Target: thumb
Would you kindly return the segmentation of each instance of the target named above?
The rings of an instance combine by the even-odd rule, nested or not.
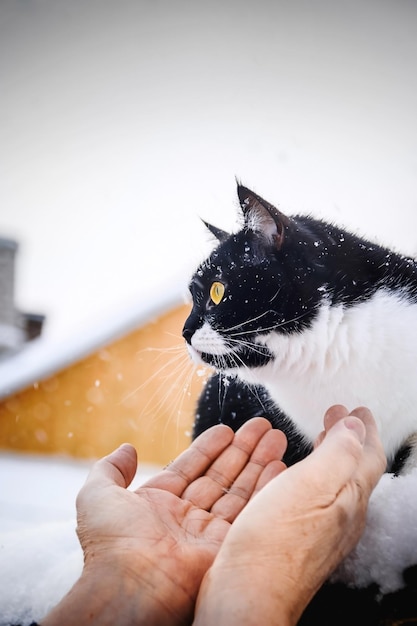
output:
[[[353,475],[357,470],[361,462],[364,452],[364,445],[366,437],[366,428],[363,422],[355,416],[347,416],[335,422],[329,429],[320,443],[306,460],[317,472],[321,467],[326,476],[326,486],[336,493]]]
[[[132,481],[135,475],[137,467],[137,454],[135,448],[129,444],[123,444],[111,453],[98,461],[93,465],[86,482],[86,486],[104,486],[113,484],[126,489]]]
[[[369,410],[360,408],[335,422],[328,428],[322,441],[305,461],[306,465],[311,465],[311,472],[323,472],[326,477],[326,486],[330,492],[337,493],[350,480],[354,477],[365,493],[370,493],[377,483],[385,468],[386,461],[381,441],[378,435],[375,421]]]

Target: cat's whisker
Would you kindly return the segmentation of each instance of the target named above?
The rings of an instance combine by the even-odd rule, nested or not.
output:
[[[240,347],[248,348],[255,352],[259,354],[264,354],[264,351],[262,345],[258,343],[249,341],[244,341],[240,339],[229,339],[229,344],[231,348],[234,345]]]
[[[162,408],[169,399],[170,403],[169,419],[166,422],[165,427],[163,432],[165,433],[171,419],[176,419],[177,431],[179,435],[181,416],[186,396],[191,393],[192,380],[198,367],[196,364],[192,364],[192,368],[178,368],[173,372],[173,376],[177,383],[174,387],[176,387],[176,394],[174,398],[172,398],[172,388],[167,388],[167,392],[164,397],[161,398],[160,405]],[[179,384],[180,374],[183,374],[182,380]]]
[[[290,324],[301,319],[310,313],[307,310],[306,312],[277,324],[272,325],[268,327],[262,327],[262,333],[265,333],[265,331],[271,331],[275,330],[279,328],[285,327],[285,325]],[[245,334],[253,334],[254,330],[243,330],[229,334],[233,337],[238,337]],[[258,318],[252,318],[254,319],[248,320],[240,325],[241,326],[258,320]],[[269,310],[265,312],[265,315],[274,312]],[[227,328],[226,330],[221,332],[230,333]],[[237,325],[234,328],[236,329],[240,327]]]
[[[183,345],[184,344],[180,343],[179,344],[172,346],[166,346],[160,347],[152,346],[148,346],[139,350],[139,353],[149,352],[153,352],[157,353],[158,352],[162,354],[166,354],[168,352],[182,352],[183,350]],[[178,335],[170,335],[178,339],[179,339]]]
[[[188,356],[183,344],[179,344],[178,346],[173,346],[170,350],[176,354],[174,358],[162,364],[160,368],[155,371],[149,378],[130,392],[125,395],[121,398],[120,403],[122,403],[128,400],[151,382],[156,379],[160,378],[164,371],[171,369],[174,362],[185,359],[188,360]],[[164,349],[152,348],[145,348],[142,352],[146,352],[151,351],[160,352],[161,357],[168,351]]]
[[[261,314],[257,316],[244,321],[234,326],[229,327],[225,329],[224,328],[224,332],[229,333],[232,331],[242,327],[248,324],[250,324],[256,321],[257,321],[266,315],[267,315],[272,311],[266,311]],[[250,332],[254,332],[252,331],[247,331]]]
[[[157,376],[161,377],[162,372],[167,372],[162,378],[168,383],[161,389],[161,385],[149,396],[145,405],[141,408],[141,412],[145,414],[149,413],[152,405],[152,411],[151,420],[154,420],[160,412],[168,412],[169,418],[166,422],[166,426],[173,417],[177,420],[178,432],[183,403],[188,392],[191,387],[193,377],[197,368],[197,364],[192,364],[184,347],[174,360],[172,359],[161,367],[142,387],[144,387],[149,381]],[[169,402],[169,411],[165,410]],[[170,381],[174,381],[173,385]]]
[[[269,303],[273,302],[278,296],[279,294],[282,290],[282,289],[280,286],[277,291],[272,297],[269,301]]]
[[[247,367],[245,363],[238,353],[234,350],[228,355],[231,360],[233,361],[235,367],[237,368],[242,367],[246,369]],[[236,341],[232,343],[234,343],[239,347],[249,347],[253,348],[257,345],[255,344],[251,345],[248,343],[243,342],[239,341]]]

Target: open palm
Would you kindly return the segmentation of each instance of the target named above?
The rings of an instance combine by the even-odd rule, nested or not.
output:
[[[126,444],[107,457],[96,463],[77,499],[78,533],[87,564],[90,558],[106,560],[123,560],[125,567],[140,577],[145,568],[148,573],[150,565],[167,580],[175,584],[193,604],[203,576],[213,560],[232,522],[254,494],[285,467],[281,460],[286,446],[285,436],[279,431],[272,429],[270,423],[262,418],[255,418],[246,423],[236,434],[227,426],[218,425],[201,434],[187,450],[162,471],[134,491],[127,489],[136,472],[136,453],[133,447]]]

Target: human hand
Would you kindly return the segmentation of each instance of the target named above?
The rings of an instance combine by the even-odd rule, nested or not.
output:
[[[212,566],[203,580],[197,604],[196,624],[221,624],[246,626],[264,623],[296,624],[308,602],[338,564],[356,544],[364,527],[369,496],[386,467],[386,460],[373,417],[368,409],[360,408],[350,413],[343,406],[333,406],[327,412],[324,419],[324,430],[316,443],[316,448],[310,456],[283,472],[268,484],[243,510],[229,532]]]
[[[274,429],[264,418],[254,418],[246,423],[235,435],[227,425],[214,426],[196,439],[190,447],[164,470],[134,491],[127,489],[135,474],[137,462],[135,448],[126,444],[95,464],[77,499],[78,534],[84,553],[85,563],[81,584],[82,590],[93,589],[90,598],[98,598],[91,612],[97,617],[102,609],[102,599],[106,602],[106,622],[99,619],[94,623],[129,623],[164,624],[189,623],[202,577],[212,562],[232,522],[253,495],[286,466],[281,461],[286,445],[285,435]],[[64,609],[60,615],[63,624],[68,623]],[[45,626],[58,622],[56,612],[54,621],[44,621]]]

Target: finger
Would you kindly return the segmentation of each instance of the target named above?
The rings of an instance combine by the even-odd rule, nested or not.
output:
[[[324,430],[320,432],[314,443],[314,448],[320,445],[329,430],[336,422],[345,417],[349,414],[348,409],[342,405],[332,405],[326,412],[324,416]]]
[[[349,415],[349,411],[345,406],[341,405],[332,405],[326,412],[324,416],[324,428],[327,433],[333,425],[338,421]]]
[[[225,494],[217,494],[217,499],[212,506],[211,511],[220,517],[232,522],[238,514],[251,498],[257,490],[258,491],[273,477],[286,466],[281,460],[287,447],[287,441],[285,435],[280,431],[271,429],[264,434],[257,445],[247,463]]]
[[[368,429],[362,420],[356,416],[350,415],[339,420],[329,429],[322,442],[304,462],[311,467],[311,472],[316,473],[321,489],[318,493],[326,497],[334,498],[353,477],[356,482],[367,489],[371,489],[379,479],[385,465],[381,460],[381,453],[382,447],[371,415],[368,421]],[[320,479],[321,466],[327,472],[326,481]],[[326,468],[331,468],[330,473]]]
[[[369,476],[371,488],[373,489],[380,478],[379,473],[386,471],[387,461],[386,457],[378,431],[376,422],[370,410],[365,407],[358,407],[349,414],[358,418],[364,424],[366,431],[366,436],[364,444],[364,458],[362,462],[364,467],[364,473]],[[378,469],[372,473],[372,468]]]
[[[245,423],[235,434],[234,438],[231,444],[215,461],[208,470],[206,474],[214,483],[218,483],[223,488],[228,489],[245,467],[250,459],[255,463],[263,464],[262,453],[266,451],[268,447],[260,445],[263,438],[265,434],[272,431],[272,427],[269,421],[263,418],[252,418]],[[258,446],[260,446],[260,453],[258,450]]]
[[[320,444],[307,459],[307,462],[311,461],[312,466],[316,464],[321,465],[325,468],[332,468],[327,473],[326,481],[323,486],[326,491],[336,494],[339,490],[352,476],[357,469],[363,453],[363,442],[365,434],[361,431],[363,424],[358,420],[357,429],[348,427],[347,421],[358,419],[345,417],[335,422],[326,432],[324,439]]]
[[[137,456],[135,448],[129,444],[122,444],[119,448],[95,463],[87,480],[90,481],[114,483],[124,488],[128,487],[134,478],[137,467]]]
[[[266,432],[273,430],[270,422],[263,418],[252,418],[245,423],[235,434],[231,443],[218,457],[207,470],[203,477],[188,486],[181,496],[188,500],[198,507],[209,511],[212,506],[223,494],[227,492],[234,481],[246,465],[258,443]]]
[[[360,475],[360,480],[364,480],[364,476],[358,471],[364,451],[363,445],[354,429],[348,428],[345,424],[345,420],[357,420],[358,418],[350,416],[337,421],[327,434],[322,443],[308,457],[284,471],[273,480],[254,498],[253,502],[263,502],[262,508],[274,507],[279,506],[276,510],[279,515],[289,514],[291,518],[305,517],[307,511],[325,511],[332,508],[337,500],[340,504],[340,511],[351,510],[356,511],[355,503],[358,498],[358,484],[356,478]],[[375,468],[367,467],[367,471],[375,472]],[[294,493],[299,495],[294,499]]]
[[[232,521],[251,497],[266,466],[273,461],[281,460],[287,444],[285,435],[280,431],[272,429],[270,424],[264,420],[256,420],[248,422],[237,432],[233,443],[219,458],[206,474],[188,487],[182,496],[200,508],[209,510],[218,517]]]
[[[205,473],[212,464],[215,459],[230,445],[234,437],[234,433],[231,428],[223,424],[219,424],[210,428],[197,437],[187,449],[161,472],[147,481],[142,486],[166,490],[176,495],[181,496],[187,486]]]
[[[281,460],[273,460],[265,467],[260,476],[253,492],[251,496],[251,499],[260,491],[274,478],[287,469],[287,465]]]
[[[266,432],[256,447],[248,462],[226,493],[222,490],[215,491],[216,483],[213,489],[215,500],[210,511],[216,516],[232,523],[251,498],[258,492],[273,478],[284,470],[286,466],[281,459],[286,450],[287,442],[285,435],[280,430],[271,430]]]
[[[349,415],[354,416],[358,418],[362,421],[366,428],[367,434],[367,440],[370,441],[372,440],[375,444],[375,440],[379,440],[378,430],[376,422],[371,411],[367,407],[360,406],[351,411]]]
[[[137,456],[135,448],[129,444],[123,444],[110,454],[96,462],[93,466],[88,475],[85,483],[78,495],[77,500],[77,506],[82,505],[84,498],[92,498],[91,494],[96,492],[96,488],[111,485],[116,485],[123,488],[127,488],[132,481],[135,475],[137,467]]]

